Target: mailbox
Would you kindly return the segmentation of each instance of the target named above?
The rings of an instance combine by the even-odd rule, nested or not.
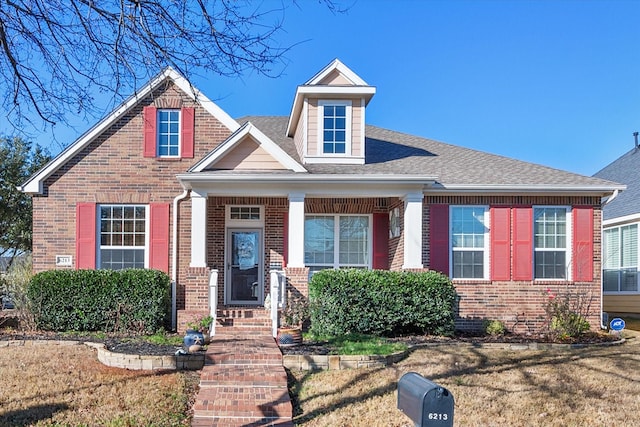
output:
[[[445,388],[425,378],[419,374],[414,372],[410,372],[403,375],[398,382],[397,408],[404,413],[414,422],[416,427],[429,426],[435,426],[440,427],[453,426],[454,404],[454,399],[452,394]]]

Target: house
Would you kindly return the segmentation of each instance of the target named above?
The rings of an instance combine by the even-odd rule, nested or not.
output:
[[[625,184],[627,188],[624,192],[615,195],[603,208],[603,274],[603,307],[606,312],[625,314],[631,313],[640,314],[639,258],[638,229],[640,222],[640,149],[637,142],[637,133],[636,138],[636,144],[632,149],[598,172],[594,176],[603,179],[612,180]]]
[[[233,118],[171,69],[165,70],[56,157],[21,187],[33,197],[33,259],[35,271],[59,268],[155,268],[169,273],[175,286],[174,300],[178,329],[194,314],[229,306],[262,306],[270,285],[270,269],[282,269],[290,289],[307,295],[307,280],[316,270],[343,267],[420,271],[434,269],[451,276],[460,297],[456,323],[459,329],[477,328],[484,319],[501,320],[513,330],[535,329],[544,323],[545,289],[568,290],[588,295],[593,307],[589,320],[595,328],[600,325],[601,283],[601,199],[625,187],[607,180],[583,176],[368,125],[365,111],[376,93],[376,89],[337,59],[296,88],[289,116]]]

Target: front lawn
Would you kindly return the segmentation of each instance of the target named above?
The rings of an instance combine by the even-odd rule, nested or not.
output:
[[[199,381],[199,373],[186,371],[177,372],[133,371],[108,367],[98,361],[94,350],[84,345],[61,346],[57,345],[40,345],[25,347],[0,347],[0,426],[91,426],[95,425],[116,427],[137,426],[189,426],[189,409]]]

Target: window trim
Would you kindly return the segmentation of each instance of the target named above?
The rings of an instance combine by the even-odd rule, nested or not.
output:
[[[449,205],[449,276],[452,280],[463,281],[486,281],[490,279],[490,268],[491,256],[490,251],[491,247],[490,242],[490,234],[491,224],[490,207],[487,205]],[[454,250],[453,214],[453,210],[458,208],[482,208],[484,211],[484,224],[485,230],[484,234],[483,261],[483,277],[479,278],[454,277]],[[461,248],[456,251],[466,251]],[[474,248],[474,250],[478,250],[480,248]]]
[[[182,152],[183,114],[182,109],[178,108],[157,108],[156,113],[156,153],[158,158],[173,159],[178,159],[182,157]],[[160,144],[161,140],[160,129],[161,125],[160,114],[164,112],[178,112],[178,129],[177,134],[178,138],[177,145],[178,151],[176,155],[167,154],[162,156],[160,153]],[[168,148],[171,148],[171,145],[168,145]]]
[[[618,224],[614,226],[607,226],[602,232],[602,291],[604,295],[636,295],[640,294],[640,223],[635,222],[631,223]],[[636,257],[637,259],[635,269],[637,276],[636,291],[620,291],[620,278],[618,278],[618,290],[614,291],[610,290],[605,290],[604,276],[606,270],[620,271],[627,270],[633,270],[634,267],[623,267],[619,265],[616,269],[605,268],[605,255],[604,251],[606,243],[605,232],[615,230],[619,233],[619,246],[621,247],[623,244],[620,233],[621,233],[622,228],[636,226],[636,244],[637,252]]]
[[[352,112],[353,104],[351,100],[341,100],[318,100],[317,117],[318,124],[317,147],[317,155],[324,157],[336,157],[340,158],[345,157],[352,157]],[[324,106],[346,106],[345,117],[345,153],[324,153]]]
[[[572,266],[573,260],[573,223],[572,206],[566,205],[533,205],[532,208],[531,241],[532,259],[531,257],[532,267],[532,274],[533,280],[538,282],[545,281],[559,282],[572,281],[573,279],[573,270]],[[566,238],[565,245],[565,267],[566,277],[562,278],[542,278],[536,277],[536,264],[535,264],[537,248],[536,247],[535,230],[536,220],[536,209],[565,209],[565,217],[566,229],[565,234]],[[544,248],[541,248],[540,252],[553,251],[551,250],[541,250]]]
[[[305,224],[308,217],[330,217],[334,218],[334,250],[333,248],[334,258],[333,265],[327,268],[333,269],[348,268],[363,268],[369,270],[373,268],[373,214],[343,214],[321,213],[305,213]],[[340,233],[339,221],[341,217],[364,217],[368,218],[367,240],[367,260],[366,265],[361,265],[357,266],[353,265],[342,266],[339,261],[340,249],[339,241]],[[325,266],[328,264],[310,263],[304,260],[305,267],[320,267]],[[304,238],[307,239],[307,234],[304,232]]]
[[[104,203],[96,205],[96,269],[104,269],[102,266],[102,252],[103,246],[101,242],[101,222],[102,220],[100,212],[102,207],[143,207],[145,210],[145,234],[144,257],[144,268],[149,268],[150,262],[150,238],[151,230],[150,217],[151,213],[149,204],[132,204],[110,203]],[[127,249],[132,248],[132,246],[110,246],[105,245],[104,249]],[[135,248],[142,248],[139,246],[133,246]]]

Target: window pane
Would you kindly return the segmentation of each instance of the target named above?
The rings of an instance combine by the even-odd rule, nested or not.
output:
[[[144,206],[121,205],[100,206],[100,268],[112,269],[131,268],[144,268],[144,258],[146,241],[145,228],[146,230],[145,220],[146,210]]]
[[[605,270],[603,276],[603,291],[616,292],[619,290],[618,284],[619,286],[620,270]]]
[[[611,269],[616,269],[620,267],[620,241],[619,237],[620,233],[619,227],[614,229],[610,229],[604,230],[604,246],[603,251],[604,257],[603,262],[604,268]]]
[[[158,110],[158,119],[157,128],[158,133],[157,138],[158,142],[157,151],[159,156],[178,156],[179,154],[180,117],[179,110]]]
[[[534,258],[535,268],[535,278],[562,279],[566,278],[566,256],[564,251],[536,251]]]
[[[343,105],[338,105],[340,106],[335,106],[335,115],[338,116],[344,117],[346,114],[346,107]]]
[[[638,292],[638,275],[636,269],[622,269],[622,275],[620,285],[620,291],[631,292]]]
[[[620,229],[621,234],[622,246],[620,251],[622,255],[620,267],[631,268],[638,268],[638,242],[637,225],[632,225],[630,226],[625,226]]]
[[[339,242],[340,248],[339,262],[340,266],[350,266],[367,265],[369,257],[368,240],[368,217],[344,216],[340,218]]]
[[[334,248],[334,217],[311,216],[305,219],[304,243],[305,251],[305,263],[312,264],[333,264]]]
[[[453,251],[453,276],[456,278],[473,278],[480,279],[484,277],[484,255],[483,251]]]

